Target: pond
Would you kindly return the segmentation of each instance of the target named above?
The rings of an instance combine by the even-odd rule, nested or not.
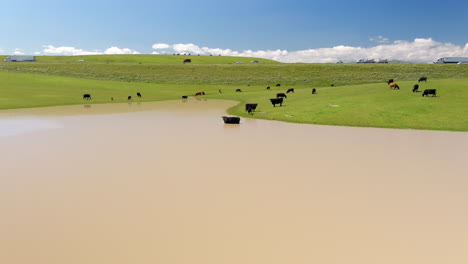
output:
[[[468,133],[368,128],[321,126],[242,118],[240,125],[225,125],[220,117],[237,102],[212,100],[198,101],[190,99],[186,101],[54,107],[0,111],[0,263],[18,264],[123,263],[244,263],[370,263],[464,263],[468,258]]]

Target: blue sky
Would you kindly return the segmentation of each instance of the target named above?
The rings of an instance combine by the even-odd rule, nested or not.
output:
[[[349,47],[350,52],[362,56],[378,56],[396,59],[415,59],[410,57],[397,58],[405,52],[397,54],[380,54],[377,47],[383,46],[384,53],[403,47],[415,49],[430,49],[431,56],[467,55],[468,33],[468,1],[455,0],[437,1],[417,1],[413,0],[373,1],[316,0],[304,1],[252,0],[222,1],[206,0],[192,1],[182,0],[160,1],[82,0],[78,1],[58,0],[17,0],[0,2],[2,13],[0,17],[0,54],[78,54],[115,52],[128,53],[171,53],[184,50],[173,50],[173,44],[192,44],[200,49],[191,48],[185,52],[218,52],[224,55],[244,55],[246,50],[278,58],[301,52],[303,57],[308,51],[314,53],[312,60],[320,60],[319,52],[326,51],[328,56],[324,62],[342,58],[353,60],[352,54],[345,55],[342,48],[334,56],[335,47]],[[170,45],[168,49],[152,49],[153,45],[159,43]],[[356,49],[367,51],[361,54]]]

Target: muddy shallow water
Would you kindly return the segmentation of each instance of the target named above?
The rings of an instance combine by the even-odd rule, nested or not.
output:
[[[431,131],[320,126],[287,123],[243,118],[240,125],[224,125],[221,118],[227,108],[236,103],[225,101],[194,101],[181,102],[76,106],[0,111],[0,263],[16,264],[141,263],[244,263],[363,263],[468,263],[468,133]]]

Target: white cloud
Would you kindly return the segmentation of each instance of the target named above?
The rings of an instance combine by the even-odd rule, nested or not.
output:
[[[52,45],[45,45],[42,54],[49,55],[88,55],[111,54],[140,54],[139,52],[132,49],[126,48],[120,48],[113,46],[105,50],[104,52],[96,50],[97,51],[85,51],[87,50],[80,49],[73,47],[68,47],[64,46],[60,47],[56,47]]]
[[[104,53],[97,52],[93,52],[87,51],[73,47],[68,47],[64,46],[60,47],[56,47],[52,45],[45,45],[44,48],[43,53],[47,55],[93,55],[102,54]]]
[[[119,49],[121,48],[116,47],[112,46],[114,47],[109,48],[104,51],[104,54],[140,54],[140,53],[134,50],[127,48]]]
[[[389,39],[382,36],[378,36],[374,38],[370,38],[370,41],[378,43],[388,43],[389,41]]]
[[[13,53],[15,55],[24,55],[25,54],[23,50],[18,48],[16,48]]]
[[[250,50],[236,51],[228,49],[201,47],[191,43],[187,44],[179,44],[169,45],[168,49],[172,49],[177,53],[187,53],[207,55],[211,54],[216,55],[220,54],[224,56],[244,56],[264,58],[290,63],[298,62],[311,63],[323,63],[340,61],[353,62],[359,59],[382,59],[406,61],[425,63],[426,62],[431,62],[440,57],[457,56],[468,56],[468,43],[462,47],[451,43],[437,42],[430,38],[417,38],[412,41],[397,40],[392,43],[385,44],[381,44],[371,47],[356,47],[341,45],[329,48],[320,48],[294,51],[280,50],[260,50],[254,51]],[[388,42],[387,38],[379,36],[374,41]]]
[[[157,44],[153,44],[152,47],[154,49],[166,49],[170,48],[170,45],[169,44],[159,43],[155,43]]]

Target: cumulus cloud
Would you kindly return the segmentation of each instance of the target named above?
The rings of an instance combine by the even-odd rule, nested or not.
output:
[[[170,48],[170,45],[169,44],[159,43],[155,43],[157,44],[153,44],[152,47],[154,49],[166,49]]]
[[[112,46],[114,47],[109,48],[104,51],[104,54],[140,54],[140,53],[134,50],[127,48],[123,48],[123,49],[116,47]]]
[[[104,51],[88,51],[81,49],[80,49],[73,47],[62,46],[60,47],[56,47],[52,45],[45,45],[42,54],[47,55],[66,55],[70,56],[77,55],[88,55],[111,54],[140,54],[139,52],[132,49],[126,48],[120,48],[113,46],[109,48]]]
[[[374,38],[370,38],[370,41],[378,43],[388,43],[389,41],[389,39],[382,36],[378,36]]]
[[[24,55],[25,54],[23,50],[18,48],[16,48],[13,53],[15,55]]]
[[[462,47],[451,43],[437,42],[430,38],[417,38],[412,41],[397,40],[391,43],[384,44],[380,44],[370,47],[357,47],[341,45],[328,48],[320,48],[294,51],[280,50],[259,50],[255,51],[251,50],[238,51],[227,49],[200,47],[192,43],[184,44],[176,44],[170,45],[166,49],[171,49],[176,53],[186,53],[207,55],[240,56],[256,57],[270,59],[290,63],[298,62],[311,63],[323,63],[340,61],[353,62],[359,59],[383,59],[426,63],[431,62],[440,57],[459,56],[468,56],[468,43]],[[387,38],[380,36],[374,39],[375,42],[388,42]]]

